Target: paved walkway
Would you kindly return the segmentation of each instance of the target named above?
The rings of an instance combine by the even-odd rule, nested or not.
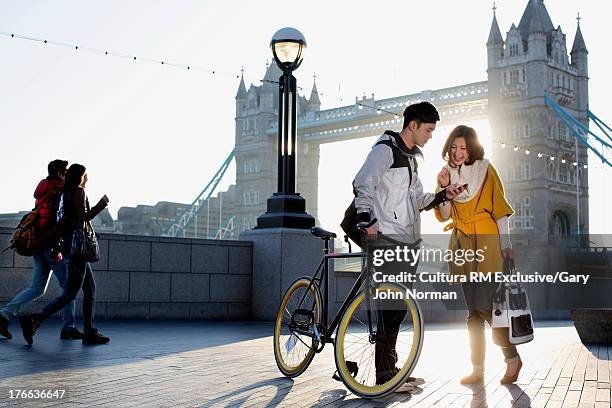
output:
[[[14,336],[13,340],[0,340],[0,406],[141,407],[270,407],[281,406],[302,407],[310,406],[343,407],[533,407],[610,407],[610,379],[612,346],[583,346],[570,322],[541,323],[537,325],[536,340],[519,348],[525,364],[518,385],[499,386],[504,367],[501,353],[489,342],[486,386],[464,387],[457,380],[469,370],[466,330],[460,325],[428,325],[423,352],[415,374],[428,382],[412,394],[395,394],[382,400],[370,401],[357,398],[330,377],[335,370],[331,346],[327,346],[303,375],[293,380],[282,378],[276,368],[272,352],[271,324],[252,322],[101,321],[99,328],[113,340],[106,346],[83,347],[79,342],[59,341],[59,325],[54,322],[42,327],[32,347],[26,347],[15,320],[11,326]],[[66,390],[63,400],[9,400],[10,389]]]

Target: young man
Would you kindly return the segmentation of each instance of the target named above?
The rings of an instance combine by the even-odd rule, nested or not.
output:
[[[371,150],[353,182],[358,221],[371,237],[379,232],[409,244],[420,238],[420,211],[432,209],[445,201],[454,199],[462,190],[456,185],[451,185],[436,194],[423,192],[423,186],[418,176],[415,156],[422,156],[420,149],[430,140],[440,118],[434,106],[427,101],[407,106],[403,114],[403,128],[401,132],[385,131]],[[394,377],[398,370],[397,364],[396,342],[401,323],[407,311],[391,310],[383,310],[378,313],[378,332],[386,334],[376,341],[375,352],[376,382],[381,385]],[[418,384],[423,382],[409,376],[408,383]],[[367,227],[375,217],[378,222]],[[394,147],[388,146],[390,142]]]
[[[35,207],[39,209],[38,229],[45,234],[43,249],[33,256],[33,277],[31,286],[21,292],[0,310],[0,335],[9,339],[13,337],[8,329],[10,319],[29,303],[42,295],[46,292],[51,271],[53,272],[62,288],[66,287],[68,266],[67,261],[59,259],[58,253],[55,248],[55,235],[56,214],[64,185],[64,179],[67,169],[68,162],[63,160],[53,160],[48,165],[48,176],[39,183],[34,193]],[[75,302],[71,302],[61,311],[64,323],[60,336],[61,340],[74,340],[82,338],[82,333],[76,328],[75,311]]]

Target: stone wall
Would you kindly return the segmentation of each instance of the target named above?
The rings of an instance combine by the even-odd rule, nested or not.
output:
[[[136,236],[112,234],[100,234],[101,260],[92,264],[96,283],[96,318],[185,319],[247,319],[251,317],[252,267],[252,241],[228,241]],[[4,305],[21,290],[30,286],[32,275],[32,258],[19,256],[11,250],[0,256],[0,305]],[[56,279],[51,278],[46,295],[30,305],[25,311],[37,311],[48,301],[60,293]],[[0,249],[7,247],[12,229],[0,227]],[[77,299],[77,316],[82,315],[81,293]]]
[[[274,320],[278,302],[292,280],[299,276],[311,275],[321,255],[322,242],[312,237],[305,231],[299,233],[305,237],[295,237],[296,231],[285,231],[286,240],[255,239],[264,232],[244,234],[242,241],[171,238],[110,234],[100,234],[101,260],[92,264],[97,287],[96,318],[180,319],[253,319]],[[32,276],[32,258],[18,256],[12,250],[0,255],[0,305],[5,304],[21,290],[29,287]],[[348,267],[334,264],[330,278],[329,303],[331,320],[342,303],[356,279],[359,265]],[[425,301],[419,302],[426,322],[457,322],[465,320],[466,314],[460,289],[457,306],[448,308],[440,302]],[[516,251],[521,254],[517,266],[520,270],[560,270],[556,264],[528,245],[516,240]],[[533,310],[535,319],[569,319],[569,310],[556,310],[550,305],[540,310]],[[37,311],[47,302],[60,293],[58,282],[52,277],[46,295],[29,306],[25,311]],[[0,248],[6,248],[12,229],[0,227]],[[264,304],[268,296],[270,301],[263,312],[253,305],[258,302]],[[531,301],[544,298],[542,294],[529,292]],[[77,315],[82,315],[81,304],[82,295],[78,294]],[[253,263],[262,267],[258,273],[253,274]],[[254,262],[256,246],[260,253],[258,262]],[[442,290],[447,284],[433,285],[438,290]],[[285,258],[281,263],[278,253],[284,254]],[[308,239],[316,240],[307,245]],[[595,275],[593,271],[583,271]]]

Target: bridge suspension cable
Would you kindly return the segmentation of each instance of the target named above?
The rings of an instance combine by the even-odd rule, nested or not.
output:
[[[226,239],[227,234],[233,234],[235,227],[235,217],[236,216],[232,215],[227,220],[224,225],[220,225],[220,226],[215,235],[213,239],[219,240],[224,239]]]
[[[594,114],[589,110],[587,110],[587,115],[600,129],[612,142],[612,136],[610,136],[606,130],[607,129],[608,131],[612,131],[612,128],[611,128]]]
[[[187,227],[194,221],[201,210],[208,201],[226,172],[234,157],[234,151],[232,150],[216,173],[206,186],[189,206],[185,207],[182,211],[160,235],[175,237],[184,236]]]
[[[579,141],[589,149],[606,164],[612,168],[612,163],[603,155],[603,148],[611,149],[612,145],[611,145],[591,131],[585,126],[577,120],[560,106],[547,94],[545,96],[545,102],[555,114],[572,132],[578,141]],[[590,133],[596,140],[602,144],[602,152],[599,151],[589,143],[588,136]]]

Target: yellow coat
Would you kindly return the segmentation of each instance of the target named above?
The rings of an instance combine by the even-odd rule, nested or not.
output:
[[[456,274],[468,274],[473,271],[489,273],[503,270],[503,261],[499,238],[499,232],[496,220],[502,217],[513,215],[513,210],[505,198],[503,186],[495,168],[488,162],[482,164],[487,165],[486,174],[477,193],[467,202],[450,201],[450,217],[453,221],[446,226],[445,230],[453,229],[448,247],[453,251],[470,249],[483,256],[475,256],[473,262],[466,262],[462,265],[453,262],[449,263],[450,272]],[[435,208],[435,214],[439,221],[444,222],[448,220],[443,217],[440,208]]]

